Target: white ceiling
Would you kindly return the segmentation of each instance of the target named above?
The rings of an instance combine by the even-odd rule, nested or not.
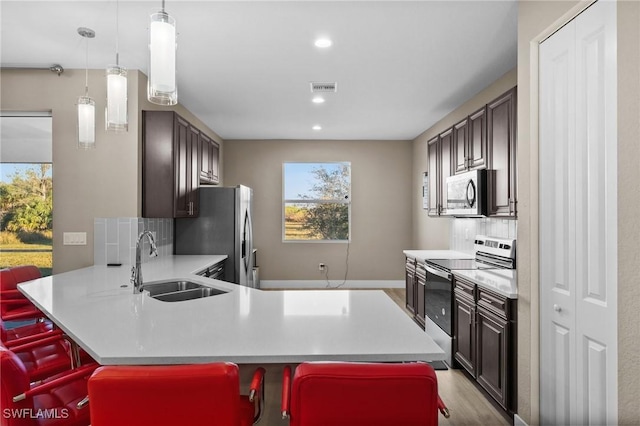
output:
[[[166,10],[177,20],[178,40],[178,101],[225,139],[412,139],[516,65],[517,23],[517,4],[516,0],[490,1],[202,1],[166,0]],[[85,43],[76,30],[82,26],[92,28],[97,36],[89,44],[89,68],[102,68],[115,62],[115,1],[19,1],[2,0],[0,4],[1,42],[1,66],[49,66],[57,62],[67,69],[85,67]],[[161,1],[119,1],[120,64],[130,69],[147,70],[148,15],[160,8]],[[318,105],[311,102],[310,81],[338,81],[338,92],[326,95],[326,103]],[[313,41],[322,34],[333,39],[333,46],[323,51],[315,47]],[[323,126],[321,132],[310,129],[315,123]]]

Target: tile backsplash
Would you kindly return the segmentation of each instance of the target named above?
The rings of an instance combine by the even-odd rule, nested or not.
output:
[[[154,233],[157,248],[158,256],[170,256],[173,252],[173,219],[155,218],[122,217],[118,218],[94,218],[94,265],[104,265],[108,263],[119,263],[131,265],[135,263],[135,252],[137,238],[142,231],[149,230]],[[150,250],[148,241],[145,237],[142,249],[142,262],[146,262],[149,258],[148,254]]]
[[[472,254],[474,251],[474,238],[477,234],[502,238],[517,238],[517,220],[489,218],[454,218],[451,229],[450,240],[450,249]]]

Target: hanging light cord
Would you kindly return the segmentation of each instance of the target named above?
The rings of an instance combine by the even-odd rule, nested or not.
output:
[[[116,0],[116,66],[119,67],[119,4],[118,0]]]
[[[88,39],[89,38],[85,37],[86,41],[86,58],[85,77],[85,96],[87,97],[89,96],[88,87],[88,51],[89,53],[88,46]]]

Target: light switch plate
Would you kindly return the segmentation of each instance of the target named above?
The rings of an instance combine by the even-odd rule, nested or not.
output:
[[[87,245],[86,238],[86,232],[63,232],[63,245]]]

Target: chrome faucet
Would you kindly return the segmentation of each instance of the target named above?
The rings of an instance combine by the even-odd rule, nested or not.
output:
[[[133,285],[133,293],[136,294],[141,293],[143,288],[143,282],[141,266],[141,248],[142,246],[141,241],[145,236],[148,238],[150,245],[150,257],[154,257],[158,255],[155,240],[152,233],[149,230],[141,232],[137,240],[136,247],[136,262],[134,267],[132,267],[131,282]]]

